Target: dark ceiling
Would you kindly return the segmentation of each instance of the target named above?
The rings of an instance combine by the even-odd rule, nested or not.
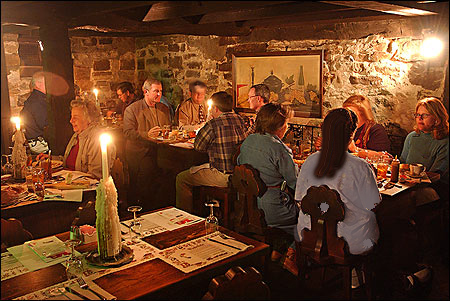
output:
[[[110,36],[149,36],[173,34],[233,36],[248,35],[256,28],[277,27],[306,24],[338,23],[418,17],[444,19],[448,25],[448,2],[424,1],[1,1],[2,12],[1,17],[3,32],[20,32],[24,30],[34,30],[45,24],[55,24],[59,22],[67,24],[71,36],[105,35]]]

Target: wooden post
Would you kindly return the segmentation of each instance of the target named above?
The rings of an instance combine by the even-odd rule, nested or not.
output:
[[[2,26],[1,35],[1,154],[10,154],[11,152],[9,148],[11,144],[12,130],[12,124],[10,120],[11,115],[11,111],[9,95],[9,91],[7,77],[7,71],[5,57],[3,39],[3,28]]]
[[[68,28],[66,24],[52,19],[52,24],[43,24],[40,26],[39,33],[44,48],[43,53],[43,70],[46,74],[46,82],[48,109],[48,124],[47,137],[52,154],[62,155],[73,132],[70,122],[71,111],[70,110],[70,102],[75,98],[74,89],[73,62],[72,63],[70,40],[68,34]],[[53,91],[61,91],[61,84],[67,84],[68,88],[66,93],[62,95],[49,94]],[[65,83],[58,80],[52,75],[57,75],[63,79]]]

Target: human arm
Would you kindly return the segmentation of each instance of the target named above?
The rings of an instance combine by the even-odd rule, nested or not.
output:
[[[439,173],[442,174],[449,169],[449,146],[448,139],[446,144],[439,145],[437,149],[435,159],[431,167],[430,166],[430,171],[434,171]]]
[[[194,149],[199,151],[206,152],[214,140],[215,139],[215,135],[213,130],[209,123],[206,124],[200,129],[197,134],[194,141]]]
[[[140,141],[147,140],[148,135],[148,131],[139,131],[138,128],[138,122],[137,117],[135,111],[133,107],[130,106],[125,109],[123,121],[123,132],[125,137],[130,140],[136,141]]]

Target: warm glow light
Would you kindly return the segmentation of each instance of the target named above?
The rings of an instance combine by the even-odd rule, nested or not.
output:
[[[111,141],[112,140],[111,135],[104,133],[100,135],[100,143],[102,152],[106,152],[107,146]]]
[[[42,41],[38,40],[39,46],[40,46],[40,50],[43,51],[44,49]]]
[[[95,95],[97,101],[99,91],[96,87],[95,89],[94,87],[93,92]]]
[[[213,103],[212,99],[208,99],[207,103],[208,107],[208,110],[210,110],[213,104]]]
[[[430,58],[435,57],[441,52],[443,48],[443,44],[442,41],[437,38],[433,37],[432,38],[428,38],[423,41],[421,48],[421,53],[423,57]]]
[[[19,132],[20,128],[20,118],[16,116],[17,117],[11,117],[11,122],[15,123],[16,127],[16,131],[17,129]]]

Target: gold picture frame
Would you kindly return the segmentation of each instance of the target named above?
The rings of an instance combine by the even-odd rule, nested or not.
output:
[[[323,79],[322,72],[323,50],[311,50],[309,51],[296,51],[257,53],[237,53],[232,55],[232,69],[234,109],[239,112],[250,113],[254,112],[249,107],[248,100],[248,91],[252,85],[262,83],[268,85],[271,92],[270,101],[283,104],[292,108],[296,117],[317,118],[322,118],[323,108]]]

